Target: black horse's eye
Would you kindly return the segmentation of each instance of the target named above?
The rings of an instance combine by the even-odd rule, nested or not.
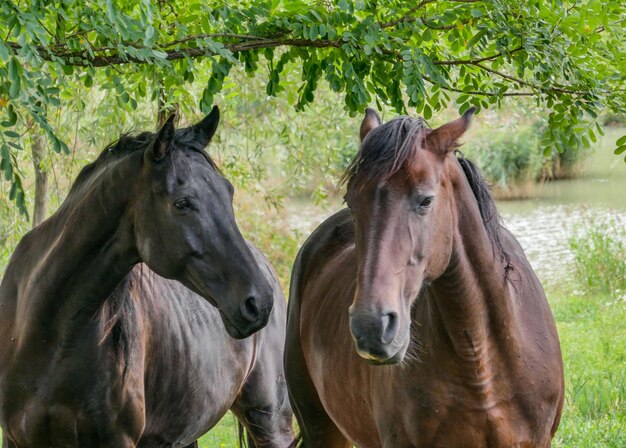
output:
[[[420,206],[422,208],[428,208],[431,206],[433,198],[432,197],[428,197],[426,198],[425,198],[421,201]]]
[[[183,210],[187,209],[191,207],[191,204],[189,200],[185,198],[181,198],[183,199],[179,199],[174,202],[174,207],[179,210]]]

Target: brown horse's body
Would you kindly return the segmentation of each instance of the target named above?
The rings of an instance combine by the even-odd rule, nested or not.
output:
[[[302,431],[303,447],[349,447],[352,442],[360,448],[439,447],[548,447],[558,425],[564,396],[562,361],[555,324],[541,286],[517,241],[501,228],[496,251],[463,168],[452,154],[443,154],[438,186],[429,185],[422,179],[414,180],[402,170],[389,178],[382,194],[378,192],[369,197],[402,198],[405,183],[411,183],[409,190],[433,191],[438,198],[419,218],[407,217],[403,207],[373,200],[369,208],[355,204],[367,194],[367,186],[347,186],[353,211],[343,210],[320,225],[303,246],[294,266],[289,307],[285,365],[291,400]],[[413,155],[424,166],[434,160],[420,147]],[[406,311],[406,340],[402,338],[402,314]],[[415,227],[407,232],[402,227],[415,218]],[[498,260],[498,249],[507,254],[507,263]],[[413,276],[421,280],[410,286]],[[392,301],[397,293],[404,299]],[[411,243],[417,248],[410,254]]]

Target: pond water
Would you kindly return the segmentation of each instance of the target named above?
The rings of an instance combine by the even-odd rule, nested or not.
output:
[[[626,227],[626,164],[623,159],[612,154],[612,145],[619,136],[624,134],[624,129],[609,129],[593,155],[584,174],[580,178],[545,183],[537,187],[537,194],[534,199],[517,201],[498,201],[498,207],[503,218],[504,225],[512,231],[522,245],[534,269],[545,284],[557,284],[562,277],[571,278],[573,255],[569,248],[568,240],[591,224],[614,220],[622,228]],[[324,206],[315,206],[309,202],[293,200],[287,205],[290,227],[306,236],[322,221],[335,211],[343,207],[339,200],[332,201]]]

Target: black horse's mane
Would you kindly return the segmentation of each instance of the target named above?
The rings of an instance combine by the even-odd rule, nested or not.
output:
[[[115,141],[110,143],[105,147],[94,161],[83,168],[78,175],[70,191],[84,184],[87,179],[91,177],[92,173],[97,172],[99,168],[107,165],[128,155],[145,150],[149,145],[153,143],[156,137],[156,133],[146,131],[139,133],[124,133]],[[193,131],[191,127],[176,130],[172,144],[173,146],[187,149],[198,153],[202,155],[213,169],[219,172],[219,168],[215,162],[204,149],[206,142],[201,141]]]
[[[425,119],[402,116],[384,123],[370,132],[364,139],[360,149],[345,171],[342,177],[342,182],[358,190],[363,183],[388,178],[401,169],[405,164],[409,164],[416,159],[416,153],[421,149],[420,141],[424,138],[429,127]],[[498,211],[489,186],[475,164],[456,151],[456,158],[462,169],[474,195],[489,239],[497,256],[506,263],[507,272],[510,267],[509,256],[503,245],[501,218]]]
[[[131,355],[135,342],[139,337],[136,321],[134,318],[136,313],[133,295],[139,293],[138,288],[140,286],[130,271],[103,303],[101,316],[102,336],[100,342],[101,344],[109,338],[118,361],[122,366],[122,385],[125,381],[127,372],[129,371],[133,359]]]

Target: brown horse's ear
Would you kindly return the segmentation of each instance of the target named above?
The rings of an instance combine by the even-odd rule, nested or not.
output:
[[[160,162],[167,154],[174,137],[175,131],[174,122],[176,115],[172,113],[158,132],[151,149],[151,157],[154,162]]]
[[[361,143],[368,133],[373,129],[377,127],[382,124],[382,122],[379,116],[376,111],[368,107],[366,110],[365,116],[361,125],[360,130],[360,137]]]
[[[196,124],[192,126],[192,128],[198,142],[202,144],[203,147],[206,147],[211,140],[218,126],[220,118],[220,112],[218,107],[214,106],[211,111],[206,117]]]
[[[474,106],[465,112],[461,117],[457,119],[431,131],[426,137],[427,147],[434,151],[443,155],[456,148],[458,139],[464,134],[471,124],[471,119],[476,109]]]

